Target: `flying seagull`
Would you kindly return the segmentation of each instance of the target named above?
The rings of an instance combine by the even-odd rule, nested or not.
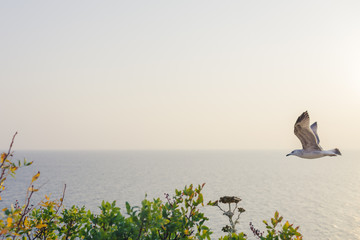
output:
[[[317,132],[317,122],[313,123],[309,128],[310,120],[307,110],[299,116],[294,126],[294,133],[299,139],[302,145],[303,149],[299,149],[295,150],[285,156],[295,155],[302,158],[306,158],[311,159],[318,158],[326,156],[332,156],[341,155],[341,152],[337,148],[330,150],[323,150],[319,144],[320,141]]]

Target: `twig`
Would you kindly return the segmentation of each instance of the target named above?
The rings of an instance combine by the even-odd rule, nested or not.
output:
[[[139,232],[137,239],[138,240],[140,239],[143,228],[143,226],[144,222],[142,220]]]
[[[12,146],[14,143],[14,141],[17,134],[17,132],[15,132],[15,133],[11,141],[11,142],[8,152],[5,157],[5,160],[11,153]]]
[[[219,209],[225,213],[226,211],[222,209],[219,205],[216,205]]]
[[[56,212],[56,214],[57,214],[63,203],[65,195],[66,188],[66,184],[64,184],[63,194],[61,199],[60,200],[60,204]]]
[[[234,215],[235,213],[235,212],[237,209],[238,203],[236,203],[236,204],[233,211],[232,212]]]
[[[16,232],[18,232],[20,225],[23,221],[24,217],[30,212],[31,208],[31,206],[29,209],[30,200],[34,192],[32,190],[31,192],[27,199],[26,198],[26,203],[23,213],[21,215],[19,222],[17,224],[17,228]]]
[[[235,224],[239,223],[239,221],[241,213],[239,213],[237,219],[235,220]]]
[[[10,154],[11,156],[11,151],[14,141],[15,138],[17,134],[17,131],[13,136],[10,146],[8,150],[8,152],[9,153],[5,154],[4,161],[1,163],[0,168],[2,168],[5,163],[5,161]],[[1,174],[0,179],[2,179],[5,173],[4,169]]]

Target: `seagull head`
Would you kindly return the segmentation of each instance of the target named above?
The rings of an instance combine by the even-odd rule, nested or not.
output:
[[[294,150],[290,153],[285,156],[289,156],[294,155],[297,156],[301,156],[303,152],[303,150],[299,150],[301,149],[297,150]]]

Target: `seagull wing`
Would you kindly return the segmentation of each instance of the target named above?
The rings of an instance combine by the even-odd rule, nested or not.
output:
[[[310,127],[313,132],[315,136],[317,141],[316,141],[318,145],[320,142],[320,141],[319,137],[317,133],[317,122],[314,122]]]
[[[294,129],[294,133],[299,139],[301,143],[304,150],[322,150],[320,146],[318,144],[318,140],[316,132],[316,129],[315,131],[311,129],[310,129],[309,125],[310,121],[308,113],[306,111],[299,116],[295,124]],[[316,128],[317,124],[313,127]]]

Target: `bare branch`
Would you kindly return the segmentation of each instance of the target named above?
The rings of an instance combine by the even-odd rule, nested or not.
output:
[[[226,211],[222,209],[219,205],[216,205],[221,211],[225,213]]]
[[[16,136],[18,133],[17,131],[13,136],[9,149],[7,155],[8,157],[11,153],[11,150]]]
[[[235,213],[235,212],[237,209],[238,204],[237,202],[232,212],[234,215]]]
[[[11,155],[11,151],[15,138],[17,134],[17,131],[13,136],[12,140],[7,153],[5,155],[4,160],[8,158],[7,157]],[[0,179],[2,179],[5,173],[4,169],[1,174]],[[1,169],[5,163],[5,161],[3,161],[0,166]]]

